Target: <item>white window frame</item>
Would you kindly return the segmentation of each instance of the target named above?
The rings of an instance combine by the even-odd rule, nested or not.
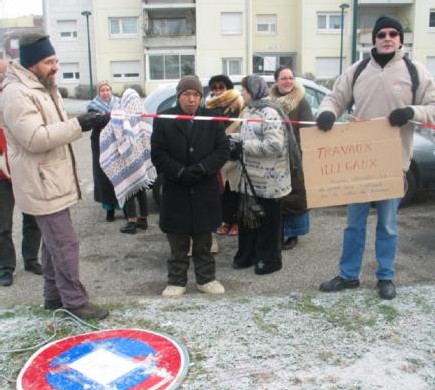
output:
[[[242,35],[243,31],[243,16],[242,12],[221,12],[220,16],[221,26],[221,35]]]
[[[257,15],[256,16],[256,33],[260,35],[277,35],[277,15],[275,14],[259,14]],[[264,26],[265,28],[264,30],[260,30],[258,26]]]
[[[435,23],[432,27],[430,24],[431,20],[431,15],[433,15],[434,23],[435,21],[435,9],[430,9],[429,12],[428,29],[431,32],[435,32]]]
[[[243,72],[243,59],[241,58],[222,58],[222,62],[223,74],[230,76],[235,75],[241,75]],[[235,73],[231,72],[231,63],[237,63],[236,65],[240,70],[240,72]]]
[[[110,69],[112,81],[119,82],[117,81],[137,82],[141,80],[140,64],[140,60],[133,60],[129,61],[110,61]]]
[[[66,83],[76,84],[80,79],[80,67],[78,62],[76,63],[61,63],[59,67],[60,67],[60,76],[62,83],[68,84]],[[70,77],[66,78],[64,74],[72,74],[73,77],[69,78]]]
[[[139,33],[139,22],[138,17],[137,17],[131,16],[133,17],[109,17],[108,25],[109,27],[109,36],[112,38],[133,38],[138,37]],[[137,30],[133,33],[123,31],[125,30],[124,25],[127,20],[134,20],[135,22],[135,30]],[[112,27],[112,22],[117,22],[119,30],[119,32],[113,32]]]
[[[70,41],[77,40],[78,36],[77,31],[77,20],[57,20],[57,27],[59,34],[59,39],[63,41]]]
[[[330,21],[331,17],[338,17],[340,21],[340,25],[341,25],[341,12],[319,12],[317,13],[316,24],[316,28],[317,32],[326,33],[340,33],[341,31],[341,26],[337,26],[339,27],[337,28],[331,28],[330,25]],[[320,28],[319,25],[319,18],[321,17],[325,17],[326,19],[326,27],[324,28]],[[344,27],[344,19],[343,21],[343,29]]]
[[[196,56],[195,52],[191,51],[180,51],[174,52],[166,51],[162,51],[153,51],[149,52],[148,57],[147,55],[148,67],[147,65],[148,73],[147,78],[152,81],[167,80],[179,80],[181,77],[181,70],[182,62],[180,61],[180,57],[185,56],[193,56],[193,68],[192,73],[195,74],[196,72]],[[151,72],[150,57],[162,56],[160,57],[170,56],[179,56],[179,75],[176,79],[170,78],[166,78],[165,69],[163,69],[163,78],[159,79],[160,78],[152,78]],[[163,59],[163,65],[165,62]]]

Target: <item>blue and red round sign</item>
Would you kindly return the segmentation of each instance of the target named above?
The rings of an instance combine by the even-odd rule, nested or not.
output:
[[[114,329],[88,333],[70,337],[50,343],[36,352],[25,365],[18,376],[17,385],[17,390],[85,390],[111,390],[176,389],[181,383],[187,374],[189,359],[186,349],[172,337],[154,332],[137,329]]]

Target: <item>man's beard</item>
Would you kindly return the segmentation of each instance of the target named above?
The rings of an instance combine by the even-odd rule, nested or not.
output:
[[[46,79],[39,78],[40,82],[47,88],[50,89],[56,87],[56,80],[55,78],[51,79],[48,78]]]

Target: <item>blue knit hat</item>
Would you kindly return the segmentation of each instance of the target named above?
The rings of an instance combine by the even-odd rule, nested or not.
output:
[[[55,51],[47,35],[38,34],[32,33],[34,34],[23,35],[20,39],[20,61],[21,65],[25,68],[29,68],[46,58],[55,54]]]

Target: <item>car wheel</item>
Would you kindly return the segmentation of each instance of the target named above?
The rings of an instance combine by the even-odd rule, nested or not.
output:
[[[400,205],[400,207],[404,207],[410,204],[411,201],[415,194],[416,190],[416,181],[415,174],[412,168],[410,168],[407,173],[406,175],[407,185],[407,190],[402,199]]]
[[[154,199],[154,201],[158,208],[160,204],[161,194],[161,182],[159,178],[160,177],[157,177],[153,184],[152,191],[153,201]]]

